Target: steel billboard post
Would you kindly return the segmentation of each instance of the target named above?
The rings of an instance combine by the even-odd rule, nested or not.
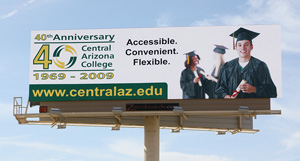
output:
[[[144,119],[144,161],[159,161],[159,140],[160,122],[160,117],[158,116],[145,116]]]

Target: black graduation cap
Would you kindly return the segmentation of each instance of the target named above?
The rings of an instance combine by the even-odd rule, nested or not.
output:
[[[189,57],[196,56],[197,56],[200,61],[200,59],[199,54],[198,56],[195,52],[195,50],[184,54],[188,56],[186,57],[187,61],[187,64],[189,64],[190,60],[189,61]]]
[[[253,39],[259,35],[261,33],[254,32],[250,30],[240,27],[239,29],[234,32],[230,35],[229,36],[233,37],[233,49],[235,49],[234,37],[235,38],[237,38],[237,42],[241,40],[249,40],[252,44],[252,39]]]
[[[228,48],[222,45],[214,45],[216,46],[213,51],[217,53],[224,54],[227,52],[224,50],[228,49]]]

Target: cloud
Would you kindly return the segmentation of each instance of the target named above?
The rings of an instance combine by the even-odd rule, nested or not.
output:
[[[115,158],[115,156],[102,149],[100,148],[102,147],[81,147],[71,146],[60,144],[42,142],[34,141],[29,141],[27,140],[33,137],[32,136],[28,136],[22,135],[22,136],[0,137],[0,147],[5,147],[12,146],[15,151],[17,148],[26,149],[31,149],[29,150],[34,151],[38,154],[39,153],[43,153],[56,154],[51,156],[46,156],[49,158],[45,158],[45,156],[38,156],[38,155],[35,157],[39,157],[43,158],[43,161],[67,161],[71,160],[73,161],[77,160],[79,161],[81,157],[82,158],[86,158],[83,160],[109,160]],[[62,156],[70,156],[72,157],[65,158]],[[10,149],[12,148],[8,148],[6,149]],[[99,144],[102,146],[104,145]]]
[[[119,140],[115,141],[109,146],[113,152],[114,151],[120,154],[138,158],[139,160],[142,159],[144,154],[143,149],[143,142],[131,139],[122,139],[124,140]],[[228,158],[214,155],[209,155],[193,154],[189,154],[177,152],[172,152],[166,151],[167,149],[165,146],[164,148],[160,148],[161,150],[160,159],[163,160],[182,161],[182,160],[197,161],[226,161],[233,160]],[[167,145],[162,142],[162,144]]]
[[[13,113],[13,103],[10,104],[6,103],[0,102],[0,120],[7,120],[7,118],[11,118]]]
[[[170,16],[170,14],[166,13],[163,14],[162,13],[156,21],[156,26],[159,27],[168,27],[170,24],[170,19],[171,21]]]
[[[28,2],[26,3],[30,4],[36,1],[37,0],[28,0]]]
[[[11,17],[17,14],[19,10],[21,10],[31,4],[35,2],[37,0],[29,0],[25,2],[18,7],[14,9],[10,12],[6,14],[4,14],[4,15],[0,17],[0,19],[6,19]]]
[[[280,99],[272,100],[271,104],[272,108],[272,110],[281,110],[282,112],[281,116],[279,121],[278,118],[273,120],[272,123],[273,126],[276,131],[281,134],[280,142],[284,147],[286,151],[290,151],[292,150],[299,149],[300,147],[300,129],[299,125],[300,121],[300,117],[299,116],[300,110],[298,106],[300,102],[294,99],[293,101],[289,101],[291,98],[287,99]]]
[[[196,154],[198,155],[192,154],[188,154],[176,152],[162,152],[161,156],[161,160],[165,160],[180,161],[184,160],[193,161],[230,161],[231,159],[225,157],[221,157],[214,155],[202,155]]]
[[[81,151],[78,151],[70,147],[69,147],[62,145],[52,144],[48,144],[40,142],[31,142],[21,141],[11,140],[10,138],[8,139],[4,139],[0,140],[0,143],[8,145],[11,145],[17,147],[23,147],[33,149],[41,149],[54,152],[61,152],[75,154],[79,153]]]
[[[300,146],[300,130],[298,131],[297,131],[287,137],[287,138],[282,140],[281,143],[285,146],[286,150],[290,150],[296,148]]]
[[[203,19],[205,20],[197,21],[194,22],[193,21],[192,26],[212,26],[214,23],[212,19]]]
[[[248,0],[247,3],[238,9],[240,14],[230,15],[232,14],[218,15],[199,21],[196,21],[191,24],[194,26],[203,26],[220,24],[225,25],[242,25],[265,24],[280,24],[282,28],[282,49],[286,51],[294,52],[298,52],[298,41],[300,38],[300,30],[299,32],[300,24],[299,18],[300,10],[300,1],[296,0],[292,0],[288,1],[284,0]]]
[[[250,6],[252,7],[250,8],[260,8],[262,5],[264,1],[262,0],[251,0],[246,3]]]
[[[128,139],[124,140],[119,140],[115,141],[111,144],[109,146],[111,150],[120,154],[121,154],[133,157],[142,159],[143,157],[144,152],[143,149],[143,144],[144,143],[133,140]]]
[[[71,158],[81,159],[79,158],[85,158],[85,160],[118,160],[129,161],[142,160],[144,156],[143,147],[143,141],[134,139],[127,139],[114,140],[111,144],[105,145],[106,144],[101,144],[102,147],[108,147],[108,149],[103,150],[96,147],[80,147],[68,146],[60,144],[46,143],[34,141],[21,141],[26,140],[32,136],[22,136],[0,137],[0,145],[4,145],[13,146],[15,150],[19,147],[29,149],[34,151],[37,153],[41,152],[45,152],[57,155],[53,156],[48,156],[48,158],[43,158],[43,161],[50,161],[75,160]],[[185,153],[175,152],[162,151],[160,155],[161,160],[165,160],[180,161],[184,160],[195,161],[232,161],[232,159],[215,155],[188,154]],[[69,156],[68,154],[73,157],[63,158],[61,157],[65,156]]]
[[[0,142],[5,141],[14,140],[18,139],[22,139],[28,137],[28,135],[21,135],[19,136],[14,136],[4,137],[0,137]]]
[[[29,0],[22,5],[25,7],[35,2],[37,0]]]
[[[14,15],[18,12],[18,9],[14,9],[14,10],[2,16],[1,19],[6,19],[13,16]]]
[[[300,123],[300,116],[299,118],[300,108],[299,110],[298,106],[300,102],[296,100],[290,101],[283,99],[279,99],[277,100],[272,100],[271,104],[272,110],[281,110],[282,112],[282,114],[281,114],[283,118],[284,119],[293,123]]]

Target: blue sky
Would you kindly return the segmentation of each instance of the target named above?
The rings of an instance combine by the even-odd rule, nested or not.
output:
[[[118,0],[107,1],[97,0],[80,1],[62,0],[0,0],[0,45],[1,49],[0,70],[1,77],[0,90],[0,160],[13,161],[91,161],[95,160],[112,161],[134,161],[143,160],[143,147],[144,133],[143,129],[133,128],[123,128],[117,132],[104,127],[68,127],[64,130],[58,130],[49,126],[27,125],[19,125],[13,116],[13,97],[20,96],[25,100],[28,98],[30,47],[30,36],[32,30],[92,29],[115,28],[168,27],[242,25],[275,24],[281,25],[282,33],[282,63],[283,97],[270,100],[273,110],[282,109],[282,115],[260,116],[254,121],[254,129],[260,129],[260,133],[252,134],[241,134],[218,136],[213,132],[189,131],[182,131],[176,135],[168,130],[161,130],[160,138],[160,156],[161,160],[179,161],[183,160],[196,161],[263,161],[267,160],[278,161],[300,161],[300,117],[298,83],[300,76],[297,72],[300,68],[299,66],[300,54],[298,50],[298,42],[300,38],[300,0],[257,0],[241,1],[231,0],[225,1],[209,0],[188,0],[184,1],[172,0],[157,1],[159,0],[146,1],[130,0],[126,1]]]

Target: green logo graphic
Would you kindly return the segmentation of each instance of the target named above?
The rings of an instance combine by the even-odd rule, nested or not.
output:
[[[67,69],[73,66],[75,63],[77,59],[77,53],[74,48],[68,45],[62,45],[55,49],[55,50],[53,54],[53,60],[56,66],[62,69]],[[68,59],[68,61],[64,61],[67,59]],[[61,52],[64,51],[66,52]]]

